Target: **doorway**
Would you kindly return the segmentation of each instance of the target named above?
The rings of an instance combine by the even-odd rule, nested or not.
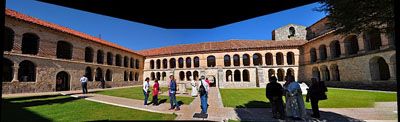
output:
[[[62,72],[57,73],[56,78],[56,91],[68,91],[70,88],[70,83],[69,83],[70,81],[68,73],[64,71],[60,71]]]
[[[208,78],[205,80],[209,80],[210,84],[210,87],[216,87],[216,83],[217,85],[216,81],[217,82],[215,77],[213,76],[209,76],[205,78]]]

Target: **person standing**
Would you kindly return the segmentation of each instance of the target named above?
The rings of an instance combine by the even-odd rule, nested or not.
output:
[[[147,106],[147,102],[149,95],[149,79],[148,76],[145,80],[145,82],[143,84],[143,88],[144,98],[145,96],[144,101],[144,105]]]
[[[205,77],[203,76],[201,76],[201,79],[199,81],[199,91],[201,103],[201,109],[202,109],[201,113],[205,114],[207,113],[208,105],[207,99],[208,99],[209,84],[205,81]]]
[[[311,85],[308,90],[308,92],[306,98],[306,102],[309,102],[311,99],[311,105],[313,113],[311,116],[312,117],[316,118],[320,118],[318,102],[320,101],[318,100],[326,100],[327,98],[325,91],[326,93],[327,91],[327,89],[323,81],[319,81],[318,78],[312,78],[311,81]]]
[[[193,78],[191,82],[192,90],[191,96],[193,97],[197,97],[197,92],[198,92],[196,83],[194,79]],[[190,77],[191,77],[191,76],[190,75]]]
[[[272,111],[273,118],[278,119],[283,119],[284,117],[284,109],[282,97],[283,95],[283,88],[281,84],[277,83],[277,78],[274,76],[273,76],[269,79],[270,81],[271,82],[267,84],[266,89],[266,96],[270,102],[271,103]]]
[[[169,110],[171,110],[175,109],[176,111],[180,110],[179,105],[177,102],[176,97],[176,92],[177,90],[176,86],[177,88],[176,82],[173,75],[170,75],[170,79],[169,86],[168,85],[169,90],[170,104],[171,106]]]
[[[158,106],[158,101],[159,87],[158,79],[157,79],[153,82],[155,82],[153,86],[153,99],[152,100],[153,106]]]
[[[304,103],[301,89],[299,83],[295,82],[293,76],[286,76],[286,82],[284,86],[286,99],[286,113],[287,117],[290,117],[294,119],[295,120],[303,120],[306,116],[306,112]]]
[[[101,88],[104,89],[105,89],[105,79],[103,78],[100,79],[101,84]]]
[[[80,81],[82,86],[83,94],[87,94],[88,93],[87,88],[87,82],[88,80],[86,76],[84,74],[83,77],[80,78]]]

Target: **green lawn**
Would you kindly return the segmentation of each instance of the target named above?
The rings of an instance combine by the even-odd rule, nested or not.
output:
[[[396,93],[386,93],[378,92],[360,91],[340,89],[329,88],[327,94],[329,100],[320,101],[319,106],[322,108],[354,108],[373,107],[374,102],[378,102],[397,101]],[[256,88],[252,89],[220,89],[221,94],[224,106],[227,107],[232,107],[239,108],[244,107],[249,108],[266,107],[270,107],[269,102],[265,96],[265,89]],[[310,103],[306,103],[306,107],[310,109]],[[304,99],[305,101],[305,96]]]
[[[132,87],[130,88],[126,88],[109,90],[101,91],[96,92],[96,93],[106,95],[120,97],[128,98],[133,99],[144,100],[144,97],[142,87]],[[187,97],[177,96],[177,101],[181,101],[184,104],[189,104],[195,99],[191,97]],[[169,104],[169,96],[161,95],[158,96],[159,101],[164,101]],[[166,92],[168,92],[167,88],[162,86],[161,91]],[[152,99],[152,95],[149,95],[149,103]]]
[[[27,97],[15,98],[8,98],[2,100],[1,115],[1,121],[4,122],[8,121],[12,122],[25,121],[39,121],[43,122],[56,121],[88,121],[111,120],[175,120],[176,115],[171,114],[167,114],[153,113],[145,111],[137,110],[115,106],[99,103],[77,98],[67,96],[55,95],[50,95],[46,96]]]

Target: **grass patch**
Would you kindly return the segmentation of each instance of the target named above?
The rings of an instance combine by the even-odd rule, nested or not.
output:
[[[47,96],[28,97],[14,98],[8,98],[2,100],[2,106],[1,121],[4,122],[11,121],[9,122],[28,121],[39,121],[43,122],[56,121],[88,121],[111,120],[174,120],[177,115],[169,114],[163,114],[131,109],[99,103],[77,98],[67,96],[55,95],[49,95]]]
[[[144,100],[144,97],[142,87],[133,87],[129,88],[125,88],[109,90],[99,91],[95,93],[106,95],[120,97],[128,98],[133,99]],[[184,104],[190,104],[194,99],[195,98],[189,97],[175,96],[177,97],[177,101],[181,101]],[[165,103],[169,103],[169,96],[161,95],[158,96],[159,101],[164,101]],[[161,91],[166,92],[168,92],[168,88],[164,87],[161,87]],[[149,98],[149,103],[152,99],[152,96],[150,93]]]
[[[352,90],[338,89],[328,88],[327,97],[328,95],[328,100],[324,100],[319,102],[319,108],[358,108],[373,107],[375,102],[384,102],[397,101],[396,93],[373,92],[369,91],[360,91]],[[270,107],[269,102],[265,96],[265,89],[259,88],[254,88],[252,89],[220,89],[221,94],[223,103],[225,107],[230,107],[239,108],[243,107],[248,108],[263,108]],[[311,108],[309,103],[304,102],[307,108]],[[305,101],[305,96],[304,99]]]

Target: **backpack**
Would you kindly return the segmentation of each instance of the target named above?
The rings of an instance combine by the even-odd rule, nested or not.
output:
[[[199,92],[201,96],[202,96],[206,94],[206,90],[201,80],[201,84],[199,88]]]

